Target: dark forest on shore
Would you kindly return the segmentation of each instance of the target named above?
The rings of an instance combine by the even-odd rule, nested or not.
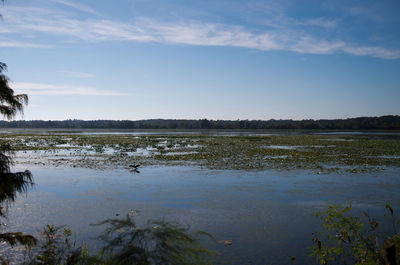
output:
[[[400,115],[388,115],[379,117],[362,117],[343,119],[326,119],[314,120],[310,119],[304,120],[276,120],[272,119],[268,120],[213,120],[201,119],[197,120],[191,119],[154,119],[131,121],[133,120],[84,120],[72,119],[59,121],[55,120],[43,121],[45,120],[35,120],[27,121],[23,120],[15,121],[0,121],[0,128],[25,128],[84,129],[288,129],[323,130],[400,130]]]

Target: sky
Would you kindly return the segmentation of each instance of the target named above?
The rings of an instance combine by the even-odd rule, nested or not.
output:
[[[367,116],[400,115],[400,1],[340,0],[270,0],[113,0],[7,0],[0,8],[0,61],[9,65],[7,74],[16,93],[28,93],[30,101],[23,115],[17,118],[26,120],[103,119],[130,120],[162,118],[167,119],[263,119],[328,119]]]

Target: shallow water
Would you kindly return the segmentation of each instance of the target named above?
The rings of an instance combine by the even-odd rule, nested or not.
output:
[[[289,257],[293,255],[297,257],[296,264],[312,263],[313,259],[307,257],[311,243],[311,233],[321,229],[320,222],[313,214],[323,208],[327,201],[345,202],[350,200],[357,211],[365,210],[374,215],[383,216],[386,203],[390,203],[394,209],[400,209],[400,180],[396,168],[373,174],[339,174],[319,175],[304,171],[247,171],[211,170],[198,167],[160,166],[140,168],[140,174],[130,172],[126,169],[106,170],[60,167],[28,166],[34,176],[36,185],[28,194],[19,197],[9,210],[8,227],[11,231],[21,231],[35,233],[47,224],[67,225],[76,233],[78,241],[83,240],[92,248],[99,247],[98,242],[92,238],[102,231],[100,227],[89,225],[109,218],[122,217],[132,210],[140,210],[140,215],[135,218],[141,223],[150,218],[164,218],[190,225],[193,230],[199,229],[211,233],[217,240],[232,240],[233,244],[229,246],[208,242],[209,246],[219,252],[218,264],[278,264],[289,263]],[[14,170],[24,170],[23,165],[18,165]]]
[[[325,131],[313,133],[313,134],[322,135],[389,135],[400,135],[400,132],[396,131],[371,131],[365,130],[367,131]]]

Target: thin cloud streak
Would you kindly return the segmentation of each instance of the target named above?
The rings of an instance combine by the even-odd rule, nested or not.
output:
[[[87,79],[94,78],[97,76],[95,75],[90,73],[82,72],[78,72],[70,71],[58,70],[60,71],[56,71],[56,72],[68,77],[75,78]]]
[[[315,19],[309,19],[304,21],[298,22],[297,23],[298,25],[313,26],[329,29],[332,29],[337,28],[338,24],[338,20],[336,19],[317,18],[313,18]]]
[[[93,9],[85,5],[83,5],[79,4],[64,0],[51,0],[52,2],[64,5],[72,8],[82,12],[91,13],[89,14],[99,15],[99,13]]]
[[[31,48],[38,49],[36,48],[45,49],[53,47],[50,45],[32,43],[13,41],[5,40],[0,40],[0,47],[17,48]]]
[[[101,90],[93,87],[87,86],[62,85],[58,84],[35,83],[21,82],[16,82],[11,84],[11,87],[18,93],[26,93],[30,95],[74,95],[97,96],[125,96],[128,94],[119,93],[111,91],[105,90]]]
[[[341,40],[325,40],[301,30],[295,30],[288,27],[258,32],[253,32],[242,26],[199,22],[199,21],[172,22],[167,23],[151,19],[140,18],[130,23],[126,23],[104,19],[88,19],[82,20],[71,18],[66,14],[60,11],[52,11],[34,8],[11,7],[4,13],[5,21],[8,21],[4,30],[0,28],[0,32],[9,33],[25,33],[48,34],[71,37],[90,42],[117,41],[151,42],[155,43],[209,46],[226,46],[256,49],[266,51],[288,51],[311,54],[323,54],[346,53],[358,56],[368,56],[385,59],[400,59],[400,50],[392,49],[376,46],[360,46],[351,44]],[[337,21],[333,20],[316,19],[304,22],[309,25],[329,28],[337,26]]]

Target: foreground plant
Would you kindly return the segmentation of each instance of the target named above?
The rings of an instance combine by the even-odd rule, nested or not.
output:
[[[108,227],[100,237],[107,245],[102,249],[101,254],[106,264],[118,264],[122,265],[135,264],[172,264],[176,265],[185,264],[210,264],[210,258],[213,252],[203,247],[200,241],[201,237],[212,237],[204,232],[189,232],[189,228],[173,222],[168,222],[164,220],[152,221],[148,221],[145,226],[139,227],[129,215],[124,219],[112,219],[104,221],[99,225],[107,225]]]
[[[87,252],[84,246],[77,246],[75,241],[71,241],[71,230],[68,228],[59,227],[52,225],[47,225],[41,235],[42,240],[39,248],[30,252],[29,250],[29,259],[24,263],[31,265],[51,265],[55,264],[59,265],[64,264],[87,264],[83,261],[87,258]]]
[[[0,218],[6,218],[7,214],[7,209],[10,203],[14,201],[18,193],[26,192],[33,184],[33,180],[31,172],[27,170],[22,172],[11,172],[11,167],[13,164],[13,154],[11,146],[5,142],[0,142]],[[23,112],[23,108],[28,102],[28,96],[24,94],[15,95],[13,90],[9,87],[9,79],[4,73],[7,69],[6,64],[0,62],[0,114],[4,116],[8,119],[12,119],[17,114]],[[29,248],[36,244],[36,239],[30,235],[25,235],[21,232],[12,232],[4,231],[0,223],[0,243],[5,242],[12,246],[19,244],[21,244]],[[4,257],[0,256],[0,261],[5,265],[8,261]]]
[[[102,222],[97,225],[107,225],[106,229],[101,235],[99,239],[105,243],[104,247],[100,251],[97,255],[91,257],[85,246],[78,246],[75,241],[71,240],[71,231],[67,228],[57,227],[53,225],[48,225],[42,234],[42,240],[40,246],[29,253],[26,265],[81,265],[85,264],[100,265],[127,265],[138,264],[142,265],[159,264],[172,264],[176,265],[185,264],[211,264],[210,259],[213,252],[203,247],[200,240],[202,236],[211,237],[210,235],[204,232],[190,232],[188,228],[179,224],[162,220],[156,221],[148,221],[145,226],[139,227],[131,217],[128,216],[124,219],[110,219]]]
[[[391,234],[385,233],[378,231],[379,223],[364,212],[364,218],[356,217],[349,214],[352,208],[351,204],[344,206],[339,204],[327,205],[325,210],[317,214],[323,223],[324,230],[314,235],[313,240],[314,244],[311,255],[316,257],[317,261],[321,264],[355,264],[372,265],[381,264],[396,265],[396,260],[400,262],[400,235],[397,231],[397,226],[400,221],[396,223],[393,211],[390,205],[386,205],[387,212],[391,215],[393,230]],[[367,225],[362,221],[365,219]]]

